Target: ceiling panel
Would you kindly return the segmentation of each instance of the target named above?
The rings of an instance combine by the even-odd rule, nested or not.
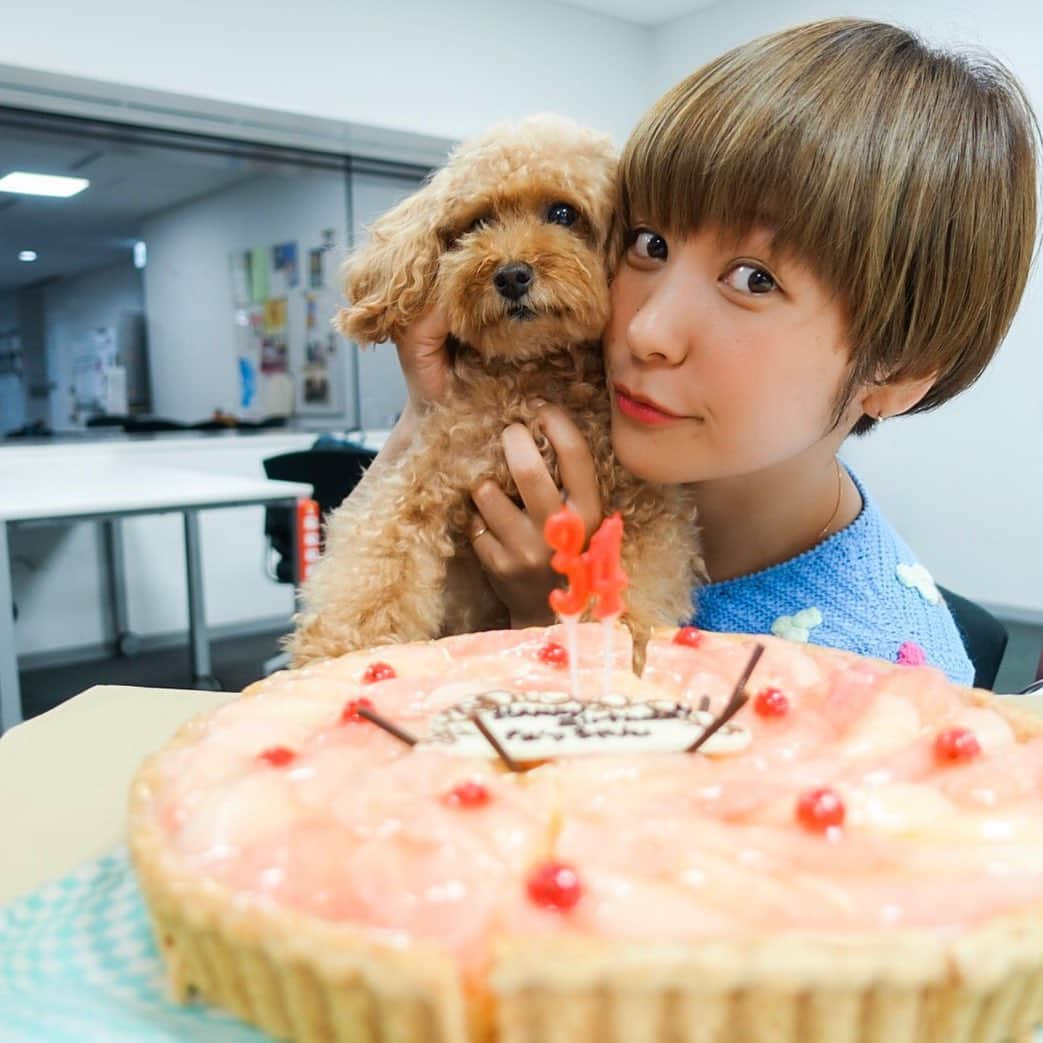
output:
[[[0,176],[14,170],[87,177],[92,182],[85,191],[67,199],[25,196],[0,192],[0,293],[43,280],[76,274],[126,259],[127,263],[143,222],[153,215],[263,175],[300,167],[249,154],[239,154],[219,141],[198,149],[69,132],[70,124],[55,123],[56,130],[20,125],[15,113],[8,113],[12,123],[5,124],[5,110],[0,109]],[[27,249],[36,250],[39,259],[31,263],[19,262],[18,252]]]

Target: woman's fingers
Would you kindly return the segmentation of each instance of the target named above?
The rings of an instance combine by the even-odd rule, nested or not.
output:
[[[482,550],[499,572],[514,572],[518,566],[532,565],[533,523],[527,514],[514,503],[494,481],[486,480],[473,492],[472,497],[480,516],[472,522],[471,541],[477,552],[483,543]]]
[[[590,535],[601,521],[603,511],[593,456],[586,438],[565,410],[553,404],[545,404],[540,408],[538,416],[540,425],[554,449],[557,459],[562,483],[570,504],[581,516]]]
[[[512,424],[505,429],[502,436],[502,443],[507,464],[526,509],[536,524],[541,525],[548,516],[560,507],[562,500],[561,492],[557,486],[528,428],[520,424]]]
[[[548,594],[557,584],[557,575],[549,568],[550,550],[543,538],[542,523],[537,527],[532,518],[512,501],[494,481],[485,482],[474,491],[472,497],[479,513],[472,522],[469,534],[474,552],[494,589],[509,610],[512,626],[544,625],[554,619],[548,605]]]
[[[440,306],[435,305],[400,335],[396,343],[399,360],[411,399],[415,406],[422,407],[443,397],[448,387],[450,368],[448,353],[445,346],[449,331],[448,319]]]
[[[470,522],[468,538],[475,553],[479,560],[486,568],[496,572],[503,569],[506,558],[505,551],[501,542],[491,527],[486,521],[479,507],[479,511]],[[477,494],[474,498],[477,507],[478,503]]]

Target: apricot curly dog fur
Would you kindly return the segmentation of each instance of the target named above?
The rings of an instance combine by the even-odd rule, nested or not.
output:
[[[542,116],[497,129],[459,148],[425,186],[374,223],[369,240],[345,263],[347,306],[336,319],[343,334],[364,344],[393,340],[437,300],[449,317],[454,362],[451,391],[425,414],[413,445],[392,464],[377,463],[353,494],[328,517],[324,553],[303,586],[303,609],[288,643],[295,665],[385,643],[410,641],[509,625],[508,613],[494,593],[466,538],[474,514],[471,492],[488,477],[517,496],[500,447],[503,428],[517,422],[527,425],[557,480],[553,449],[538,427],[536,400],[557,403],[571,415],[588,439],[595,461],[602,505],[622,513],[625,535],[621,562],[630,576],[625,620],[640,648],[652,627],[675,624],[691,616],[691,591],[702,570],[689,490],[649,484],[621,470],[611,450],[609,404],[599,339],[609,314],[608,282],[619,251],[613,222],[617,157],[608,139],[561,118]]]

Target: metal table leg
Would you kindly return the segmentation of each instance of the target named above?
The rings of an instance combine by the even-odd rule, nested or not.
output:
[[[23,721],[15,641],[13,600],[7,523],[0,519],[0,734]]]
[[[189,624],[192,670],[195,687],[206,690],[221,690],[221,684],[213,677],[209,639],[206,626],[198,510],[184,510],[183,514],[185,542]]]
[[[129,616],[127,604],[125,561],[122,536],[122,521],[119,517],[105,518],[102,523],[105,548],[114,642],[119,654],[127,657],[137,655],[141,646],[140,639],[129,631]]]

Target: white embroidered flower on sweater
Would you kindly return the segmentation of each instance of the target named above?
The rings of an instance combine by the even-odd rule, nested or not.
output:
[[[801,643],[808,643],[810,635],[810,631],[821,624],[823,620],[822,614],[818,608],[812,607],[803,610],[792,616],[781,616],[774,621],[771,627],[771,633],[777,637]]]
[[[940,603],[941,597],[934,580],[926,568],[921,563],[911,564],[899,563],[896,568],[896,573],[900,582],[906,587],[917,590],[924,600],[933,605]]]

